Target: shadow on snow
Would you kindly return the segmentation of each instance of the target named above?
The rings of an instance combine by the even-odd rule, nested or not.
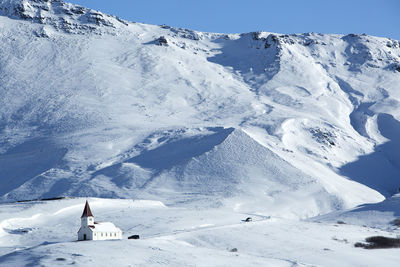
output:
[[[340,170],[341,174],[346,176],[379,192],[386,197],[389,197],[399,192],[400,182],[400,122],[395,119],[392,115],[386,114],[378,114],[378,126],[380,133],[390,141],[376,147],[375,151],[371,154],[362,156],[356,161],[343,166]]]

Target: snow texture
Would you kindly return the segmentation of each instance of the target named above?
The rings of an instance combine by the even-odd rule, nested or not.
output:
[[[400,71],[400,45],[398,40],[353,34],[346,35],[309,33],[285,35],[267,32],[236,34],[221,34],[200,32],[163,25],[159,26],[130,22],[58,0],[0,0],[0,82],[0,193],[1,209],[22,204],[7,204],[15,201],[61,197],[93,197],[161,201],[165,207],[187,210],[179,217],[191,216],[199,210],[214,216],[220,211],[232,219],[239,214],[261,214],[278,217],[287,228],[311,224],[313,231],[333,231],[331,226],[316,226],[311,217],[324,215],[329,224],[341,216],[356,224],[374,225],[372,217],[385,213],[386,218],[378,223],[385,232],[389,221],[395,219],[398,213],[392,204],[400,187]],[[144,253],[142,265],[166,261],[167,265],[189,265],[183,261],[176,261],[173,251],[192,246],[205,248],[192,253],[188,250],[187,258],[196,257],[203,265],[207,265],[203,258],[216,248],[212,244],[224,244],[223,236],[233,234],[227,230],[201,237],[192,235],[173,243],[161,259],[149,259]],[[47,243],[40,237],[27,241],[16,241],[15,245],[30,249],[14,253],[12,248],[0,260],[11,264],[16,259],[26,260],[25,264],[52,264],[40,256],[47,247],[62,254],[71,250],[70,244],[56,243],[68,237],[55,231]],[[239,263],[250,262],[274,265],[306,265],[310,262],[325,265],[344,265],[336,262],[301,257],[299,261],[285,261],[291,257],[275,254],[270,258],[254,258],[250,255],[263,255],[258,244]],[[19,226],[23,229],[1,227],[4,238],[0,245],[13,247],[13,236],[42,227],[48,228],[51,224],[45,218],[41,226]],[[222,251],[214,260],[229,263],[233,261]],[[20,216],[33,220],[41,214],[21,211]],[[364,230],[355,225],[348,233],[360,237]],[[123,244],[143,251],[158,239],[139,247]],[[249,231],[249,238],[261,230],[254,226]],[[9,212],[1,224],[13,219]],[[160,214],[150,219],[162,220],[164,214]],[[160,221],[152,227],[163,227]],[[171,241],[163,240],[166,248]],[[79,244],[84,249],[91,245]],[[41,209],[39,204],[32,209]]]
[[[0,266],[8,266],[90,266],[107,266],[114,264],[121,266],[246,266],[250,265],[269,266],[398,266],[398,253],[397,249],[369,250],[354,247],[354,243],[362,241],[368,236],[379,235],[395,237],[398,231],[389,230],[346,224],[292,220],[258,214],[240,213],[225,208],[196,210],[191,208],[166,207],[158,202],[139,202],[130,200],[88,199],[97,219],[113,221],[124,233],[124,240],[76,242],[76,232],[80,225],[79,219],[86,199],[68,199],[56,201],[16,203],[0,205]],[[127,237],[136,234],[140,234],[140,240],[128,240]],[[253,218],[253,222],[242,222],[248,216]]]

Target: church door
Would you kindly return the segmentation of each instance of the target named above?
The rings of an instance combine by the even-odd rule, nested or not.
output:
[[[87,240],[87,235],[85,234],[84,233],[83,240]]]

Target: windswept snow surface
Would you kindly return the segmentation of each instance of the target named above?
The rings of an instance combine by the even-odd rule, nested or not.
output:
[[[383,229],[390,231],[397,230],[399,222],[396,223],[396,219],[400,218],[400,193],[392,197],[387,199],[384,202],[361,205],[355,208],[347,210],[336,211],[331,213],[320,216],[315,217],[310,219],[312,221],[317,221],[332,222],[341,221],[345,223],[356,225],[365,226]]]
[[[354,242],[359,242],[372,235],[396,236],[397,230],[390,231],[353,225],[293,220],[259,214],[241,213],[224,208],[196,210],[192,208],[179,207],[168,207],[159,202],[109,199],[89,199],[92,211],[97,221],[112,221],[125,232],[123,240],[76,242],[76,233],[80,226],[79,219],[86,199],[70,199],[61,201],[32,202],[0,205],[0,266],[8,266],[108,266],[112,265],[125,266],[398,266],[398,250],[366,250],[354,247]],[[128,240],[127,237],[134,234],[140,234],[140,240]],[[253,216],[253,222],[246,223],[242,220],[249,216]]]
[[[306,218],[352,208],[368,203],[377,203],[396,194],[400,187],[400,89],[400,41],[363,35],[335,35],[311,33],[286,35],[264,32],[237,34],[216,34],[129,22],[88,9],[56,0],[0,0],[0,54],[0,201],[4,203],[19,200],[49,198],[61,196],[145,199],[160,201],[171,207],[211,209],[221,208],[240,213],[261,213],[288,219]]]

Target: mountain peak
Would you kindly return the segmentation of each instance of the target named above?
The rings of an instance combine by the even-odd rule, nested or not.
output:
[[[102,33],[101,28],[108,29],[113,29],[123,25],[127,25],[126,22],[113,16],[106,15],[100,12],[65,2],[61,0],[0,0],[0,14],[15,19],[20,19],[54,27],[55,29],[69,33],[81,34],[87,32]]]

